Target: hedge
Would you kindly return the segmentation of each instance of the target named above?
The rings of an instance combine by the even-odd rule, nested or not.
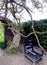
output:
[[[47,31],[47,20],[41,20],[39,21],[34,21],[34,27],[36,31],[42,32]],[[38,34],[40,35],[37,34],[41,45],[46,49],[47,47],[47,33],[43,34]],[[32,32],[32,30],[31,25],[32,25],[31,21],[27,21],[29,22],[25,22],[23,26],[24,26],[24,31],[26,34],[30,34],[28,33]],[[33,33],[32,35],[27,38],[31,38],[32,39],[32,43],[35,45],[37,45],[37,41]]]

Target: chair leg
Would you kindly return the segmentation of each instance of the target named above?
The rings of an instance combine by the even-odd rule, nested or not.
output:
[[[34,61],[32,65],[36,65]]]

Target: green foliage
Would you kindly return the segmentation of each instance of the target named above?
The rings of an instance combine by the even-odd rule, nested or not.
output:
[[[47,48],[47,34],[42,34],[41,36],[40,34],[41,45],[45,48]],[[45,32],[46,30],[47,32],[47,23],[44,22],[42,25],[42,29],[41,30]]]
[[[34,27],[36,31],[43,32],[47,31],[47,20],[41,20],[39,21],[34,21]],[[41,45],[45,48],[47,48],[47,34],[41,34],[39,35],[37,34],[39,38],[40,42]],[[27,33],[25,34],[30,34],[28,33],[32,32],[31,25],[32,25],[31,22],[27,22],[23,24],[25,25],[24,26],[25,30],[23,30]],[[35,45],[37,45],[37,41],[34,35],[33,34],[30,36],[28,37],[32,39],[32,43]]]
[[[31,21],[27,22],[24,22],[23,29],[24,27],[24,31],[26,35],[30,33],[32,31],[31,26],[32,25]]]
[[[3,49],[5,48],[5,43],[4,42],[0,42],[0,48]]]
[[[42,32],[43,32],[47,31],[47,22],[45,20],[38,22],[38,23],[36,27],[37,31]],[[41,45],[45,48],[47,48],[47,34],[40,34],[42,35],[38,35],[40,42]]]
[[[1,22],[0,23],[0,48],[3,48],[1,49],[5,48],[4,36],[4,28]]]

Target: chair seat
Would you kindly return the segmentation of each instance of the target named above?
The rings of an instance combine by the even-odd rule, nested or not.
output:
[[[42,55],[34,51],[30,51],[26,50],[25,56],[30,60],[33,62],[35,62],[41,59],[42,57]]]

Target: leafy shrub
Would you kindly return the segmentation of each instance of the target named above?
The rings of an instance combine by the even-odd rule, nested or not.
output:
[[[43,32],[47,31],[47,20],[39,20],[41,21],[36,22],[38,21],[34,21],[34,25],[35,31]],[[37,34],[39,38],[40,42],[41,45],[45,48],[47,48],[47,34]],[[26,34],[30,34],[28,33],[32,32],[31,25],[32,25],[30,21],[27,23],[25,23],[24,28],[25,35]],[[32,35],[27,38],[31,38],[32,39],[32,43],[35,45],[37,45],[37,41],[33,33]]]
[[[7,46],[8,45],[4,42],[0,42],[0,47],[1,49],[5,49]]]
[[[0,23],[0,48],[3,49],[4,49],[6,45],[4,39],[4,28],[1,22]]]

